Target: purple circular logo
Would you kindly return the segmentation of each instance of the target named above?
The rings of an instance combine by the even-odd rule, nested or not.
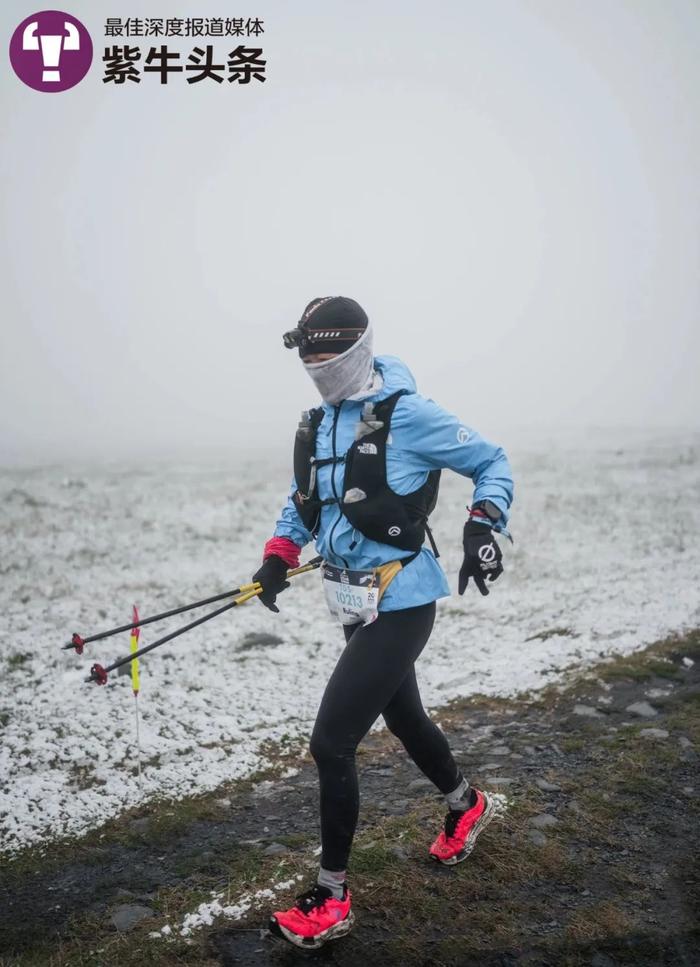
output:
[[[26,84],[36,90],[44,92],[60,92],[72,88],[82,80],[89,70],[92,61],[93,47],[89,33],[82,23],[73,16],[60,11],[50,10],[36,13],[26,18],[16,29],[10,41],[10,60],[15,73]]]

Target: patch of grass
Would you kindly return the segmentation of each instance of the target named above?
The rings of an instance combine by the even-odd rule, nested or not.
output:
[[[584,738],[577,736],[565,736],[560,739],[559,744],[563,751],[569,753],[578,752],[586,748],[588,743]]]
[[[653,660],[648,663],[647,667],[653,676],[663,678],[674,680],[680,676],[681,672],[680,668],[670,660]]]
[[[672,636],[663,643],[672,650],[680,657],[684,656],[692,658],[696,656],[700,657],[700,628],[689,631],[686,633]]]
[[[620,680],[627,680],[639,682],[647,681],[652,678],[652,674],[645,664],[635,664],[627,660],[620,660],[610,664],[603,664],[596,669],[598,678],[607,682],[612,682]]]
[[[640,727],[628,729],[605,742],[604,752],[600,751],[590,763],[587,783],[579,789],[577,797],[586,808],[587,821],[592,822],[600,829],[608,827],[617,819],[622,819],[633,807],[644,806],[656,800],[662,799],[665,793],[665,779],[659,775],[658,749],[654,743],[639,735]],[[664,742],[664,769],[672,769],[679,758],[679,751],[671,743]]]
[[[700,657],[700,629],[696,629],[684,634],[674,635],[655,643],[639,652],[623,656],[613,656],[595,667],[595,674],[600,680],[613,682],[622,679],[634,681],[646,681],[654,677],[676,680],[680,678],[684,670],[681,661],[682,657]]]
[[[556,627],[544,630],[526,638],[526,642],[537,640],[546,641],[553,637],[568,637],[575,638],[579,637],[579,634],[569,627]]]
[[[288,834],[277,835],[275,838],[277,842],[287,846],[291,849],[300,849],[305,846],[310,845],[310,838],[307,834],[301,833],[292,833]]]
[[[146,933],[154,928],[154,923],[145,921],[133,933],[121,934],[112,931],[105,934],[105,920],[97,917],[86,918],[74,922],[65,938],[41,942],[31,951],[11,960],[0,960],[1,967],[143,967],[174,967],[181,964],[195,964],[199,967],[219,967],[220,961],[210,959],[201,937],[189,945],[183,937],[165,943],[149,939]]]
[[[18,652],[11,655],[7,658],[7,662],[8,670],[11,671],[21,668],[32,657],[30,653],[20,653]]]
[[[265,857],[258,849],[234,845],[229,853],[215,859],[226,868],[213,875],[201,870],[186,870],[187,879],[175,888],[162,887],[148,904],[154,911],[154,917],[143,921],[127,934],[116,934],[110,927],[111,910],[130,900],[116,900],[101,916],[89,915],[74,917],[63,939],[38,940],[38,944],[9,961],[13,967],[111,967],[138,967],[145,964],[164,967],[185,963],[204,967],[221,962],[210,958],[207,931],[197,931],[189,938],[181,938],[176,932],[167,940],[154,940],[147,935],[169,923],[174,929],[203,902],[211,901],[213,892],[224,894],[223,904],[234,903],[243,895],[302,872],[307,857]],[[5,967],[5,962],[0,958],[0,966]]]
[[[491,712],[498,714],[511,709],[513,705],[513,700],[505,697],[487,695],[480,693],[475,693],[466,698],[455,698],[443,706],[430,709],[434,717],[439,716],[440,722],[445,724],[464,721],[465,715],[474,714],[484,711]]]
[[[635,929],[635,923],[628,914],[617,905],[611,902],[602,902],[588,906],[574,913],[566,929],[567,936],[575,942],[580,943],[600,942],[616,937],[627,935]]]
[[[690,693],[685,695],[680,695],[676,701],[669,708],[666,718],[666,726],[680,735],[687,736],[696,748],[700,748],[700,721],[698,693]]]
[[[679,667],[669,660],[651,659],[647,657],[645,660],[625,658],[609,664],[604,664],[598,668],[598,677],[605,681],[612,682],[620,680],[627,680],[639,682],[648,681],[655,677],[673,680],[677,679],[681,673]]]

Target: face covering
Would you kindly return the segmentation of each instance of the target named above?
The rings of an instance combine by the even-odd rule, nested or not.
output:
[[[376,377],[373,370],[373,341],[371,327],[368,327],[360,338],[345,352],[327,361],[316,363],[303,363],[305,369],[317,388],[323,400],[328,403],[334,405],[344,400],[361,398],[377,391],[375,387]]]

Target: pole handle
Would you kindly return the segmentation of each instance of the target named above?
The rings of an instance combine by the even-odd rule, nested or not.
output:
[[[248,585],[249,590],[237,597],[231,602],[169,634],[160,639],[133,652],[126,657],[117,660],[105,668],[98,664],[93,665],[90,676],[85,679],[86,683],[95,682],[101,685],[107,683],[108,673],[115,670],[128,662],[132,661],[207,621],[235,607],[245,603],[260,594],[263,589],[258,581]],[[287,572],[287,577],[292,577],[318,568],[322,562],[322,557],[318,556],[306,564]]]

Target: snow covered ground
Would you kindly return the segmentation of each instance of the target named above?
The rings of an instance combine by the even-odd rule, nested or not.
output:
[[[107,688],[83,683],[93,661],[105,664],[128,652],[128,635],[89,646],[82,658],[60,649],[74,631],[86,634],[127,621],[134,601],[145,615],[237,585],[253,573],[288,486],[288,469],[279,461],[240,463],[218,468],[166,467],[0,471],[0,600],[3,618],[0,639],[0,849],[13,850],[66,833],[80,833],[149,796],[190,794],[251,773],[265,761],[259,747],[266,740],[308,733],[326,680],[342,647],[342,635],[325,611],[316,573],[300,577],[282,599],[278,617],[255,601],[194,631],[142,661],[141,738],[146,765],[141,792],[134,774],[134,705],[129,678],[112,675]],[[566,667],[633,650],[673,631],[700,625],[700,433],[594,431],[542,436],[508,447],[516,477],[516,501],[512,520],[513,546],[504,541],[506,572],[487,599],[472,592],[441,601],[434,635],[418,666],[425,702],[431,707],[474,692],[501,694],[544,686]],[[471,483],[446,473],[433,527],[453,589],[461,558],[461,522]],[[282,642],[250,647],[246,634],[277,634]],[[185,619],[143,629],[142,645]]]

